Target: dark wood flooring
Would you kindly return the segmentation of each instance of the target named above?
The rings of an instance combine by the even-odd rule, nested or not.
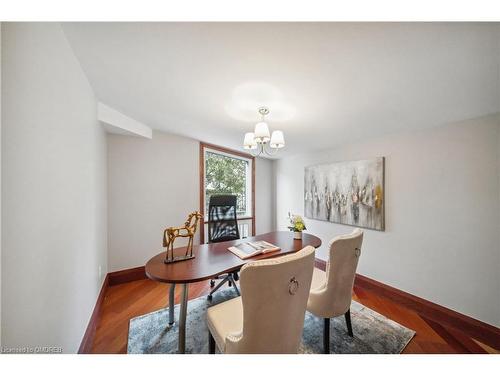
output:
[[[145,279],[112,286],[107,289],[98,324],[92,348],[92,353],[126,353],[129,320],[134,317],[163,308],[168,305],[168,285]],[[446,325],[427,317],[421,316],[417,312],[386,297],[378,295],[371,291],[355,285],[353,299],[399,323],[416,331],[416,335],[402,353],[499,353],[499,351],[465,334],[458,329]],[[192,299],[207,294],[210,289],[208,281],[191,284],[189,288],[189,298]],[[179,303],[179,293],[181,288],[177,288],[176,295],[176,303]]]

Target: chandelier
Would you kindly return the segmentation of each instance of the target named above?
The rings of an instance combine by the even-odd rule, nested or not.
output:
[[[270,136],[269,128],[265,120],[265,116],[269,114],[270,110],[266,107],[259,107],[258,112],[261,116],[261,121],[256,124],[255,127],[254,132],[245,133],[243,145],[244,149],[251,150],[252,156],[258,156],[264,153],[270,156],[276,154],[280,148],[285,147],[284,135],[281,130],[274,130]],[[252,150],[258,150],[253,153]]]

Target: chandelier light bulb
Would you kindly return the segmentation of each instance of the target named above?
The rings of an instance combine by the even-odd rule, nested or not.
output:
[[[273,131],[270,142],[270,146],[271,148],[275,148],[277,149],[282,148],[285,146],[284,135],[282,131],[280,130],[275,130],[277,131]]]
[[[255,138],[254,133],[250,132],[246,133],[245,132],[244,143],[244,149],[252,150],[257,148],[257,143],[255,140]]]
[[[255,125],[255,129],[254,134],[255,132],[255,137],[259,143],[265,143],[269,141],[270,139],[270,134],[269,129],[267,123],[263,122],[260,122]]]

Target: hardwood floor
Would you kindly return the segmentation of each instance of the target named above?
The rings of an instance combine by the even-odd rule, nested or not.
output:
[[[108,287],[102,308],[92,348],[92,353],[126,353],[129,320],[134,317],[163,308],[168,304],[168,285],[145,279]],[[378,295],[371,291],[355,285],[353,299],[403,325],[416,331],[416,335],[402,353],[499,353],[500,351],[463,333],[459,330],[443,323],[420,315],[416,312],[383,296]],[[189,288],[189,298],[191,299],[208,294],[210,289],[208,281],[191,284]],[[179,303],[180,293],[176,291],[175,304]]]

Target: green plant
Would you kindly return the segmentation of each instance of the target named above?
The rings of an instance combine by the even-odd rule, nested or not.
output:
[[[205,212],[208,212],[209,199],[211,195],[228,194],[233,194],[237,196],[237,210],[238,214],[243,214],[246,210],[247,190],[246,181],[246,177],[248,165],[247,161],[211,152],[207,152],[205,162],[205,204],[206,202]]]
[[[300,215],[292,215],[289,211],[288,216],[288,217],[290,224],[287,228],[291,230],[290,231],[298,232],[302,232],[302,231],[307,229],[305,223],[303,219]]]

